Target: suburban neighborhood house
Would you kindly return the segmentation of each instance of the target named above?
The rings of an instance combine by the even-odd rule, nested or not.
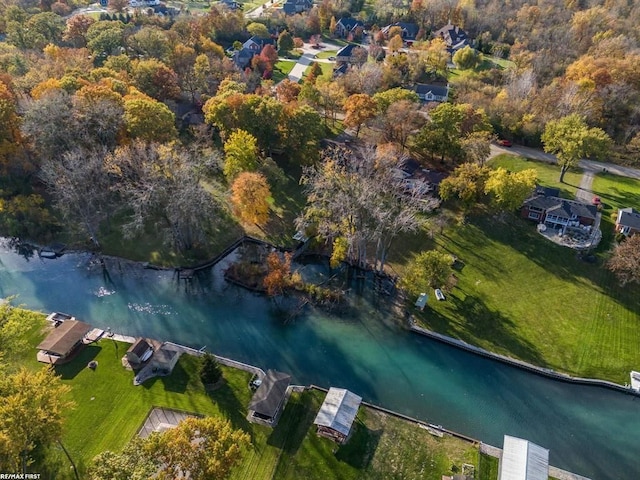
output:
[[[466,46],[471,46],[466,32],[459,27],[450,23],[438,30],[433,35],[434,38],[442,38],[447,46],[447,50],[452,54]]]
[[[446,102],[448,99],[449,89],[449,85],[439,85],[418,83],[414,85],[412,90],[417,94],[421,101],[426,102]]]
[[[257,36],[253,36],[244,43],[242,49],[239,50],[233,53],[233,60],[236,66],[241,69],[245,68],[250,64],[253,57],[260,54],[265,45],[275,45],[276,41],[271,38],[261,38]]]
[[[401,36],[404,42],[407,46],[411,46],[416,40],[418,35],[419,29],[418,25],[414,23],[404,22],[398,22],[386,26],[380,30],[384,33],[385,37],[388,37],[390,30],[394,27],[399,27],[401,30]]]
[[[619,209],[615,225],[616,232],[621,233],[626,236],[632,235],[640,232],[640,212],[630,207],[627,208]]]
[[[248,408],[248,412],[247,419],[251,422],[271,427],[275,426],[284,407],[286,396],[286,392],[290,382],[291,377],[287,374],[273,370],[268,370],[262,380],[260,385],[253,396]]]
[[[313,0],[286,0],[282,7],[284,13],[288,15],[292,15],[308,11],[313,7]]]
[[[499,480],[548,480],[549,476],[549,450],[546,449],[526,440],[510,436],[505,434],[503,444],[503,450],[502,457],[500,461]]]
[[[313,423],[318,426],[317,434],[331,439],[342,444],[346,443],[351,432],[351,428],[357,414],[360,405],[362,401],[361,397],[345,389],[333,388],[330,388],[318,413]]]
[[[522,217],[536,222],[552,229],[561,230],[563,235],[569,229],[581,229],[590,232],[597,218],[597,207],[580,202],[561,198],[557,196],[560,192],[556,189],[538,187],[533,195],[524,202],[521,212]]]
[[[82,345],[84,337],[92,330],[92,327],[86,323],[75,320],[66,320],[54,328],[49,334],[37,347],[39,351],[37,355],[37,360],[44,363],[59,364],[67,362],[75,351]]]
[[[361,31],[364,27],[364,25],[362,21],[350,17],[348,18],[342,18],[336,22],[336,26],[335,35],[342,38],[346,38],[350,36],[356,37]]]

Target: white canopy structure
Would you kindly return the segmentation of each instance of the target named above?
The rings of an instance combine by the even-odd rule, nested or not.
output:
[[[331,438],[343,444],[348,438],[354,420],[355,420],[362,398],[359,396],[345,389],[340,389],[332,387],[329,390],[314,422],[318,427],[318,434]]]
[[[548,480],[549,474],[549,450],[548,450],[526,440],[506,435],[504,437],[503,453],[500,465],[499,480]]]

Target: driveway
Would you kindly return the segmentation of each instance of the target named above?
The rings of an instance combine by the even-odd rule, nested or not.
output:
[[[621,166],[609,163],[584,159],[579,162],[578,166],[580,167],[592,176],[599,172],[607,172],[615,175],[632,178],[640,180],[640,169]],[[512,147],[503,147],[492,144],[490,148],[491,150],[489,159],[503,153],[519,155],[530,159],[552,163],[558,163],[555,155],[550,154],[538,149],[516,145]]]

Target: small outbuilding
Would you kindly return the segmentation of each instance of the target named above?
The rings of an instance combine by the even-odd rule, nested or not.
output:
[[[318,427],[317,434],[331,439],[342,444],[346,443],[351,432],[351,428],[357,414],[360,405],[362,401],[361,397],[345,389],[333,388],[330,388],[320,409],[314,421]]]
[[[290,375],[273,370],[268,370],[260,385],[253,396],[249,405],[247,419],[252,422],[272,427],[276,425],[280,414],[284,407],[287,389],[290,383]]]
[[[125,355],[126,359],[132,367],[138,366],[146,361],[150,358],[153,353],[153,348],[146,340],[142,338],[138,338],[134,344],[128,349]]]
[[[75,320],[65,320],[53,329],[49,335],[36,347],[40,350],[37,355],[37,360],[44,363],[55,364],[59,364],[64,363],[69,360],[71,355],[83,344],[82,340],[92,328],[89,324]]]
[[[548,480],[549,476],[549,450],[546,449],[526,440],[510,436],[505,434],[504,439],[502,459],[500,461],[499,480]]]

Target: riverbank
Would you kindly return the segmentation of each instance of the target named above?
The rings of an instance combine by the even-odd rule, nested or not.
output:
[[[634,390],[629,386],[625,386],[604,380],[571,376],[567,374],[533,365],[529,363],[503,355],[492,352],[470,344],[461,340],[437,333],[416,325],[414,320],[410,316],[409,323],[409,327],[412,332],[434,339],[441,342],[470,352],[497,361],[540,375],[557,380],[583,385],[588,385],[597,386],[636,396],[640,396],[640,392]]]

